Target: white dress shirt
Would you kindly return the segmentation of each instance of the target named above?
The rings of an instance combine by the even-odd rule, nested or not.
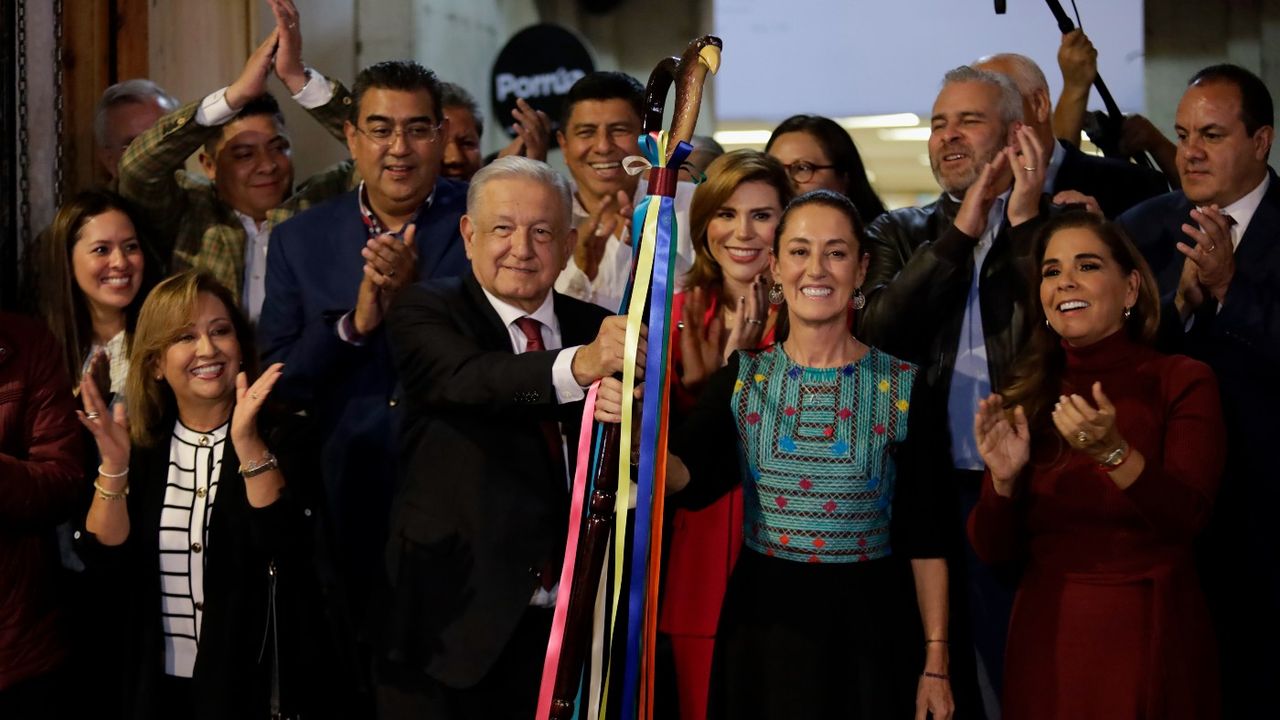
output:
[[[561,349],[563,340],[558,319],[555,315],[553,297],[550,291],[538,309],[530,313],[507,303],[482,288],[485,296],[508,330],[513,353],[518,355],[527,351],[528,340],[515,321],[527,316],[537,320],[541,326],[544,347],[548,350],[560,350],[553,365],[552,379],[558,405],[577,401],[585,398],[585,391],[573,377],[571,366],[573,356],[581,345]],[[549,590],[537,587],[530,600],[530,605],[543,608],[554,608],[558,591],[558,584]],[[561,447],[563,456],[563,467],[568,468],[567,446],[561,430]],[[570,487],[570,479],[566,475],[565,482]]]
[[[612,313],[617,313],[631,273],[632,247],[615,232],[607,241],[595,278],[590,280],[572,257],[557,279],[555,289],[565,295],[601,306]],[[677,228],[676,290],[682,289],[684,277],[693,265],[694,253],[689,233],[689,211],[696,184],[681,181],[677,186],[674,204]],[[579,201],[575,184],[573,199],[574,224],[578,225],[590,215]],[[636,207],[647,194],[647,180],[640,179],[633,201]]]
[[[1239,244],[1269,187],[1271,174],[1267,173],[1259,185],[1235,202],[1221,209],[1222,213],[1232,218],[1235,222],[1231,227],[1231,237],[1234,249],[1238,249]]]
[[[265,222],[260,225],[247,215],[234,211],[237,217],[245,228],[246,234],[242,304],[251,322],[256,322],[260,314],[265,292],[266,259],[269,236]],[[213,126],[225,124],[233,120],[239,111],[231,108],[225,98],[227,88],[223,88],[205,97],[195,115],[195,121],[202,126]],[[292,97],[299,105],[308,110],[323,106],[332,100],[334,92],[331,83],[317,71],[307,67],[308,80],[301,90]]]

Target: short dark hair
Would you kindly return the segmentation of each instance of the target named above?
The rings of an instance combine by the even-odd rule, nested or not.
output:
[[[1242,67],[1232,64],[1217,64],[1202,69],[1193,75],[1187,86],[1226,83],[1236,86],[1241,96],[1241,118],[1249,135],[1253,136],[1261,127],[1274,126],[1274,110],[1272,97],[1266,85],[1257,75]]]
[[[585,101],[600,101],[618,99],[627,101],[632,107],[638,119],[643,119],[644,87],[637,79],[623,72],[611,71],[597,71],[585,75],[572,85],[565,99],[560,120],[561,129],[566,127],[575,104]]]
[[[476,100],[466,89],[454,83],[445,81],[440,83],[441,97],[440,108],[458,107],[467,110],[473,117],[478,135],[482,137],[484,129],[484,116]]]
[[[216,149],[218,142],[222,139],[225,128],[233,122],[248,117],[265,115],[274,117],[281,127],[285,127],[285,120],[281,109],[276,99],[269,93],[265,93],[248,101],[236,114],[231,120],[221,126],[219,132],[212,135],[206,142],[204,148],[206,153],[212,156]]]
[[[805,132],[815,139],[834,166],[834,171],[844,178],[849,198],[854,204],[864,222],[871,222],[887,210],[870,184],[864,163],[857,148],[848,131],[832,120],[823,116],[800,114],[788,118],[775,128],[765,148],[766,153],[777,138],[784,134],[792,132]]]
[[[361,103],[364,95],[369,89],[382,89],[409,92],[426,91],[431,99],[437,123],[443,119],[441,82],[433,71],[416,62],[407,60],[394,60],[377,63],[366,68],[358,74],[351,90],[352,100],[350,121],[354,124],[358,123]]]

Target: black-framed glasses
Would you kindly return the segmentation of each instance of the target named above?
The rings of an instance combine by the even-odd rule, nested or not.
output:
[[[834,168],[836,166],[831,164],[821,165],[802,160],[784,165],[785,170],[793,182],[802,183],[811,180],[815,172],[819,170]]]
[[[397,136],[403,136],[408,144],[424,144],[436,141],[440,136],[440,124],[433,124],[425,123],[415,123],[401,127],[395,127],[388,125],[379,125],[365,129],[356,124],[355,129],[381,148],[393,145]]]

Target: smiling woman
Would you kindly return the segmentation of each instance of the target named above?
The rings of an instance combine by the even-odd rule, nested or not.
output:
[[[98,364],[104,394],[112,395],[123,391],[127,374],[130,340],[154,265],[147,260],[133,209],[125,200],[111,192],[94,190],[80,193],[61,208],[40,249],[40,308],[46,322],[63,341],[63,362],[68,379],[74,384],[96,354],[103,351],[107,356]]]
[[[226,289],[208,275],[187,272],[160,283],[141,308],[130,370],[128,408],[109,409],[89,376],[80,387],[85,410],[77,415],[95,439],[101,461],[79,548],[101,593],[121,599],[124,612],[112,656],[119,659],[126,716],[144,718],[177,717],[233,718],[265,716],[268,712],[307,716],[342,707],[332,694],[345,684],[327,672],[342,665],[330,648],[313,560],[318,514],[311,481],[318,476],[289,421],[258,418],[282,369],[277,363],[250,384],[254,356],[251,330]]]
[[[1033,245],[1039,284],[1034,338],[1017,363],[1011,385],[981,403],[973,426],[986,470],[980,499],[969,518],[968,532],[979,558],[994,563],[1030,560],[1018,588],[1008,632],[1003,711],[1006,718],[1084,717],[1211,718],[1219,716],[1213,638],[1192,557],[1192,544],[1209,516],[1226,452],[1217,387],[1209,367],[1185,357],[1160,355],[1151,346],[1159,321],[1159,301],[1151,272],[1132,243],[1114,225],[1079,211],[1057,217],[1042,228]]]

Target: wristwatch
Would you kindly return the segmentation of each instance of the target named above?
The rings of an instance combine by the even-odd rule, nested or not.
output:
[[[1113,470],[1121,466],[1127,457],[1129,449],[1128,444],[1122,441],[1120,445],[1109,453],[1100,463],[1109,471]]]
[[[278,467],[278,462],[276,457],[268,451],[261,459],[255,462],[250,462],[242,464],[239,469],[240,474],[247,479],[274,469]]]

